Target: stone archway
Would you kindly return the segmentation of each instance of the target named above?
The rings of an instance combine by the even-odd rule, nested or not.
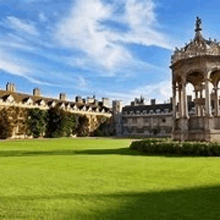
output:
[[[209,79],[210,77],[210,82],[211,82],[214,88],[213,87],[214,94],[213,92],[214,97],[213,98],[213,102],[214,112],[215,116],[219,116],[219,94],[218,90],[219,90],[218,84],[219,86],[220,76],[220,70],[217,69],[210,73]]]
[[[195,96],[194,103],[195,101],[195,115],[198,116],[204,116],[205,114],[205,78],[204,73],[203,75],[202,71],[192,71],[188,73],[187,72],[186,79],[186,83],[189,83],[193,85]]]

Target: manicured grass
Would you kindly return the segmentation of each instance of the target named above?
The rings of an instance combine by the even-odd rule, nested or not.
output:
[[[33,140],[19,141],[6,141],[0,142],[0,219],[106,219],[127,220],[131,219],[144,220],[180,220],[184,219],[195,220],[219,219],[220,213],[219,205],[220,199],[220,158],[214,157],[180,157],[158,156],[145,156],[129,149],[129,139],[82,139]]]

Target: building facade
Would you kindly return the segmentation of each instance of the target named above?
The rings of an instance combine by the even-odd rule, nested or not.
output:
[[[79,96],[76,97],[74,101],[67,100],[65,93],[60,93],[58,99],[43,97],[39,88],[35,88],[32,95],[16,92],[15,84],[11,83],[6,83],[6,90],[0,90],[0,110],[4,109],[8,109],[11,107],[17,107],[22,110],[23,109],[33,109],[35,108],[43,110],[48,110],[55,107],[74,114],[85,115],[88,120],[88,128],[89,132],[93,132],[99,125],[99,118],[103,116],[108,118],[112,118],[112,111],[110,107],[109,100],[108,98],[102,98],[102,101],[98,101],[94,96],[84,99]],[[19,122],[14,125],[13,132],[11,138],[20,138],[25,137],[25,134],[21,134],[20,128],[24,123],[22,117],[18,117],[20,122]],[[5,116],[0,116],[1,117]]]
[[[146,105],[143,98],[141,96],[140,99],[137,98],[128,105],[123,107],[121,113],[117,115],[120,119],[117,126],[121,128],[116,131],[117,136],[133,136],[154,137],[171,137],[172,128],[173,124],[172,99],[167,103],[161,104],[157,104],[155,99],[152,99],[150,105]],[[188,102],[189,112],[193,114],[194,108],[194,103],[191,96],[188,96]]]

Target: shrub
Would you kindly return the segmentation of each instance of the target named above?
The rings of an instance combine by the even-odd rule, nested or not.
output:
[[[172,154],[187,155],[208,156],[220,156],[220,144],[216,143],[198,142],[185,142],[171,141],[164,139],[150,139],[150,138],[145,140],[139,141],[133,141],[130,146],[130,149],[135,150],[136,150],[143,153],[158,154]]]

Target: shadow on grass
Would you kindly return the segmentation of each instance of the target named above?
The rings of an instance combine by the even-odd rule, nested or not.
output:
[[[51,195],[27,196],[12,196],[0,197],[0,207],[4,204],[10,207],[6,214],[0,217],[8,218],[6,217],[19,218],[18,214],[13,212],[17,204],[38,204],[51,204],[54,200],[54,203],[58,202],[67,203],[68,207],[64,210],[60,209],[46,209],[44,210],[38,206],[35,207],[35,214],[42,215],[41,211],[48,216],[53,212],[57,212],[57,219],[85,219],[98,220],[96,219],[123,220],[135,219],[142,220],[199,220],[216,220],[220,218],[219,200],[220,192],[220,186],[211,186],[213,187],[196,188],[157,192],[124,192],[112,194],[93,194],[89,195],[73,193],[67,193]],[[28,215],[29,208],[23,207],[22,213]],[[75,207],[76,203],[80,206],[83,204],[82,210]]]
[[[62,155],[66,156],[71,155],[117,155],[136,156],[151,156],[162,157],[160,156],[167,157],[201,157],[203,156],[194,155],[190,155],[170,154],[155,154],[145,153],[139,152],[135,150],[131,150],[130,148],[118,148],[114,149],[98,149],[78,150],[74,150],[64,149],[47,151],[41,150],[0,150],[0,157],[12,157],[33,156],[55,156]]]
[[[78,155],[82,154],[89,155],[140,155],[140,153],[136,151],[131,150],[128,148],[120,148],[116,149],[102,149],[96,150],[98,149],[84,150],[70,150],[66,149],[56,150],[46,151],[40,150],[36,151],[32,150],[31,151],[27,150],[0,150],[0,157],[11,157],[16,156],[14,157],[25,156],[44,156],[52,155],[50,156],[61,155]]]

